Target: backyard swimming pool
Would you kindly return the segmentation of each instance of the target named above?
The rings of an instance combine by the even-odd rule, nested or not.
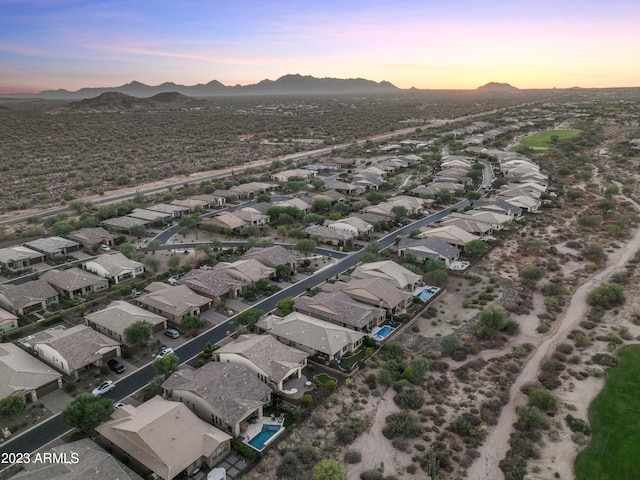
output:
[[[416,295],[419,299],[420,298],[423,302],[426,301],[432,296],[440,290],[440,288],[438,287],[432,287],[424,289],[421,292]]]
[[[387,325],[385,325],[379,330],[375,333],[374,332],[373,337],[376,341],[380,341],[385,339],[388,335],[392,333],[395,329]]]
[[[278,425],[263,425],[261,431],[248,442],[252,447],[259,451],[261,451],[265,448],[265,444],[275,435],[279,432],[282,427]]]

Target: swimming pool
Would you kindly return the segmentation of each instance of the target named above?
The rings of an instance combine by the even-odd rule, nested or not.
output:
[[[440,290],[440,288],[438,287],[431,287],[429,288],[423,289],[421,292],[416,295],[419,298],[423,301],[426,301],[432,296]]]
[[[388,335],[392,333],[395,329],[387,325],[385,325],[373,335],[373,337],[376,341],[380,341],[385,339]]]
[[[262,451],[265,447],[266,443],[275,435],[279,432],[282,427],[278,425],[263,425],[261,431],[248,442],[255,450]]]

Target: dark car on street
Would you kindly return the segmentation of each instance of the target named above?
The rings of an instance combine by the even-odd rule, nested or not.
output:
[[[111,359],[107,360],[107,364],[109,368],[109,369],[116,373],[122,373],[126,370],[125,369],[124,365],[116,359]]]

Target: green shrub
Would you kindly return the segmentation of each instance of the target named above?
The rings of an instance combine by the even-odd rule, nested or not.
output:
[[[548,390],[544,388],[540,387],[535,387],[528,392],[529,399],[528,403],[532,406],[537,408],[544,412],[551,413],[556,411],[558,402],[556,397]]]
[[[597,364],[602,366],[613,367],[617,365],[617,361],[615,357],[612,356],[605,353],[598,353],[592,357],[593,362]]]
[[[257,454],[255,450],[249,446],[237,440],[232,440],[231,443],[232,450],[239,454],[241,456],[251,461],[255,460]]]
[[[364,425],[362,420],[355,418],[346,420],[344,423],[338,425],[336,431],[336,438],[339,443],[344,444],[348,444],[353,442],[364,430]]]
[[[570,413],[565,418],[567,425],[572,432],[577,433],[582,433],[586,435],[591,435],[591,429],[588,423],[581,419],[573,417]]]
[[[402,411],[389,415],[386,419],[386,424],[383,430],[383,434],[387,439],[398,438],[411,438],[419,436],[422,432],[422,428],[417,417],[406,411]]]

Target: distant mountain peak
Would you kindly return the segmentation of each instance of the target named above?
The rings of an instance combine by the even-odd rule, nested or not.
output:
[[[478,88],[477,87],[476,91],[495,92],[502,92],[515,91],[519,91],[519,89],[507,83],[494,82],[490,82]]]

